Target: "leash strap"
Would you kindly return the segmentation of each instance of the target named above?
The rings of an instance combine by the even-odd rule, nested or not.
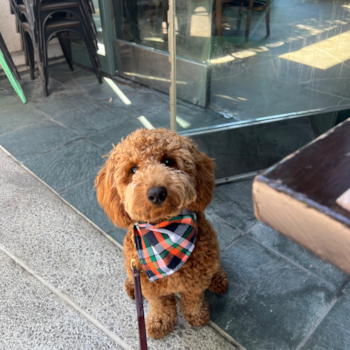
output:
[[[136,305],[138,320],[139,336],[140,346],[140,350],[146,350],[148,349],[147,344],[146,332],[144,315],[143,302],[142,294],[141,290],[140,273],[138,269],[132,265],[134,284],[134,289],[135,293]]]

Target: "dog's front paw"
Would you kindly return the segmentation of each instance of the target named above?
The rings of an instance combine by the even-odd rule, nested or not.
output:
[[[212,279],[211,283],[209,287],[209,290],[218,294],[222,294],[226,292],[228,287],[228,279],[226,271],[221,267],[214,275]]]
[[[193,326],[202,326],[208,323],[210,319],[210,316],[209,307],[205,299],[203,305],[199,308],[196,309],[192,308],[191,310],[187,309],[182,309],[182,312],[184,317],[189,324]]]
[[[202,326],[208,323],[210,319],[210,313],[208,304],[204,297],[204,293],[198,295],[193,295],[185,294],[187,295],[181,294],[181,310],[183,315],[187,322],[193,326]]]
[[[128,277],[125,281],[125,289],[128,295],[131,299],[135,299],[134,285]]]
[[[151,314],[147,317],[146,322],[146,328],[148,336],[152,338],[159,339],[160,339],[171,332],[174,328],[176,323],[176,316],[172,318],[167,317],[163,318],[162,317],[155,314],[151,315]]]
[[[151,307],[148,316],[146,320],[146,327],[147,333],[149,337],[159,339],[170,333],[174,329],[176,322],[177,316],[176,301],[174,295],[170,295],[157,298],[149,299]]]

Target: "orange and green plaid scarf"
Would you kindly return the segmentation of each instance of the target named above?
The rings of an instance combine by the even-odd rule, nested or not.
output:
[[[172,218],[167,221],[156,224],[139,223],[134,225],[134,237],[138,258],[151,283],[152,282],[170,275],[179,270],[188,259],[192,252],[195,246],[197,231],[197,219],[195,213],[185,209],[177,216]]]

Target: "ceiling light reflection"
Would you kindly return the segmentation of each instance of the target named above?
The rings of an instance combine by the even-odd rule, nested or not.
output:
[[[158,81],[169,82],[170,84],[171,80],[166,78],[162,78],[151,76],[143,75],[135,73],[127,72],[122,73],[129,76],[139,77],[138,78],[154,80]],[[187,82],[179,81],[178,81],[175,83],[183,85],[187,85]]]

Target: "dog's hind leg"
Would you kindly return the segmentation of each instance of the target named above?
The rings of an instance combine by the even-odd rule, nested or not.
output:
[[[174,294],[158,297],[152,297],[149,301],[151,308],[147,317],[146,322],[146,327],[147,333],[149,337],[159,339],[170,333],[174,328],[176,323],[177,315],[176,302]]]
[[[212,292],[219,293],[217,294],[222,294],[226,292],[228,287],[228,279],[226,271],[221,267],[220,268],[213,276],[211,282],[209,286],[209,290]]]
[[[128,295],[131,299],[135,299],[134,285],[132,281],[128,278],[125,281],[125,289]]]

